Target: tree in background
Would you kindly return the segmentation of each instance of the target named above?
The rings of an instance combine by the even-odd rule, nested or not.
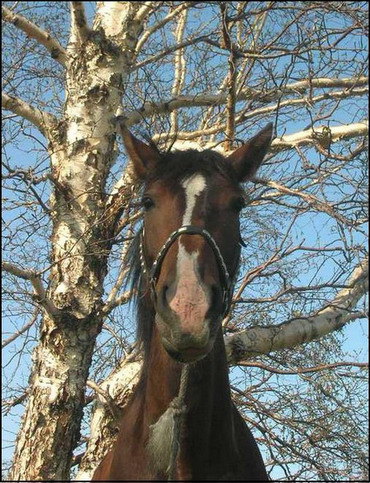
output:
[[[227,154],[272,120],[277,133],[260,176],[247,186],[248,204],[242,215],[243,252],[241,269],[230,316],[224,320],[225,339],[230,363],[233,397],[262,448],[269,474],[283,480],[323,479],[330,481],[366,479],[366,364],[355,350],[345,352],[343,330],[361,336],[367,286],[366,224],[367,220],[367,3],[356,2],[3,2],[3,136],[3,244],[5,347],[4,409],[8,419],[24,410],[17,432],[13,462],[5,469],[13,480],[64,480],[72,475],[87,480],[114,440],[119,416],[136,384],[140,363],[140,348],[135,345],[134,315],[126,308],[133,295],[125,286],[128,267],[124,257],[140,222],[140,191],[121,145],[119,126],[123,123],[139,136],[151,137],[161,149],[215,148]]]

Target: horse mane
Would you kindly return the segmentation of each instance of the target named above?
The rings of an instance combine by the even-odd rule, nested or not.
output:
[[[152,316],[154,313],[154,308],[150,298],[149,289],[142,275],[139,247],[142,233],[142,226],[136,234],[129,247],[125,258],[124,263],[129,266],[129,270],[125,284],[127,288],[131,290],[134,294],[130,302],[135,304],[136,310],[136,336],[138,344],[143,346],[144,352],[146,355],[148,352],[148,348],[152,333],[152,324],[148,323],[148,320],[152,320]]]

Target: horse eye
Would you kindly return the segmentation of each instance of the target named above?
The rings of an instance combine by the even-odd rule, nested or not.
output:
[[[146,211],[150,209],[150,208],[154,206],[154,201],[148,196],[144,196],[141,201],[141,203],[143,207]]]
[[[242,197],[235,198],[232,202],[231,207],[233,211],[239,212],[246,206],[246,202],[245,198],[241,196]]]

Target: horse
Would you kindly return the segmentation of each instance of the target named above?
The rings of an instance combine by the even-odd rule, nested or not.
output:
[[[144,360],[139,383],[122,417],[116,442],[95,471],[92,481],[176,480],[181,481],[269,481],[262,457],[252,434],[232,401],[222,326],[222,321],[230,310],[233,290],[238,272],[241,247],[239,211],[245,206],[245,193],[241,184],[253,178],[264,158],[271,142],[273,126],[270,122],[266,127],[227,157],[213,150],[160,151],[152,142],[148,144],[138,139],[125,127],[121,126],[123,141],[137,177],[143,184],[142,206],[144,213],[143,226],[133,243],[131,259],[132,282],[137,289],[137,320],[138,340],[143,348]]]

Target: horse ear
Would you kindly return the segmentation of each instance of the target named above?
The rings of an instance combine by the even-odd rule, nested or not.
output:
[[[126,150],[133,163],[136,176],[141,180],[145,180],[148,174],[155,166],[160,158],[160,154],[154,145],[148,145],[138,139],[123,125],[121,125],[121,133]]]
[[[273,131],[273,123],[270,123],[256,135],[235,151],[227,158],[231,163],[239,181],[240,182],[244,182],[254,177],[267,152],[271,142]]]

